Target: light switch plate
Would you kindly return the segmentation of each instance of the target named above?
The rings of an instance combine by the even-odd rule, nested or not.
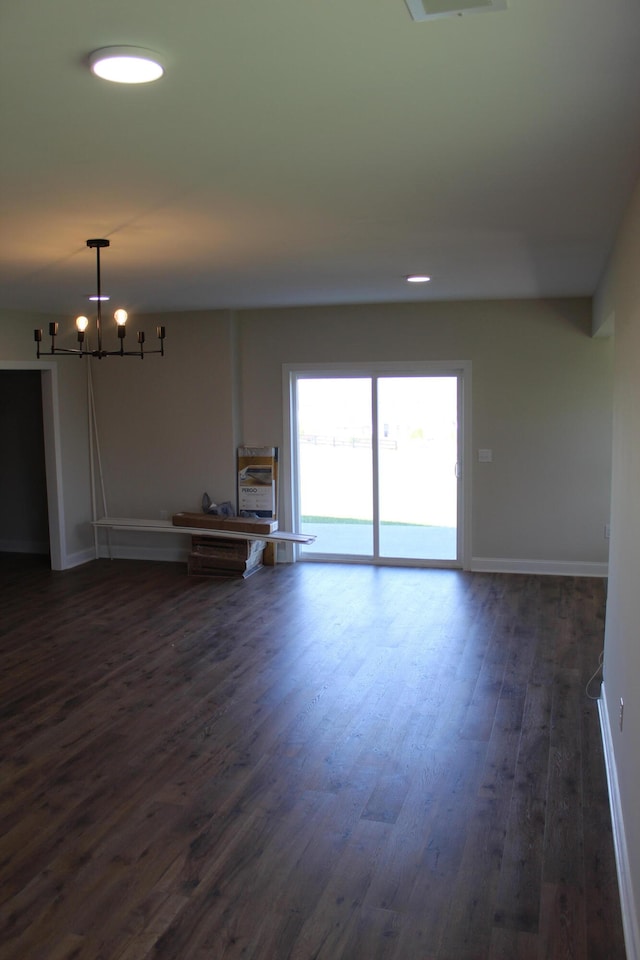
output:
[[[478,462],[492,462],[493,458],[492,451],[491,449],[478,449]]]

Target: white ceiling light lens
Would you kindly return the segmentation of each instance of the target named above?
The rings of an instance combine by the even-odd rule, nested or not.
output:
[[[425,283],[431,280],[430,276],[424,275],[420,275],[416,274],[414,275],[410,275],[406,277],[407,282],[414,283]]]
[[[163,76],[164,68],[158,55],[152,51],[141,48],[123,46],[104,48],[91,53],[89,60],[92,72],[99,77],[113,82],[133,84],[153,82]]]

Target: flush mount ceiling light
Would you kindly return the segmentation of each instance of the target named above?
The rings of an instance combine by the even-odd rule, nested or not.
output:
[[[507,9],[507,0],[405,0],[413,21],[424,21],[455,16],[459,17],[471,13],[491,12]]]
[[[419,274],[414,274],[406,276],[406,282],[413,283],[423,283],[430,282],[431,278],[430,276]]]
[[[102,339],[102,303],[110,298],[101,292],[100,250],[110,246],[110,241],[106,239],[90,239],[86,241],[88,247],[96,250],[96,271],[97,275],[96,294],[88,298],[96,303],[96,346],[93,350],[85,340],[85,332],[89,324],[88,318],[84,316],[76,317],[77,340],[80,348],[66,348],[56,347],[55,341],[60,325],[56,322],[49,322],[49,334],[51,338],[51,351],[41,353],[40,346],[43,334],[41,329],[34,329],[38,360],[43,355],[51,356],[58,355],[90,356],[100,359],[110,356],[134,356],[143,359],[145,355],[144,350],[145,335],[143,331],[137,333],[138,351],[124,351],[124,341],[128,316],[126,310],[120,308],[116,310],[113,316],[117,326],[117,333],[120,344],[119,350],[103,350]],[[165,326],[157,326],[157,335],[160,341],[160,348],[147,352],[164,355]]]
[[[146,83],[159,79],[164,73],[164,67],[161,61],[161,57],[155,52],[147,49],[131,46],[115,46],[98,49],[89,55],[89,64],[93,73],[100,78],[114,82],[131,84]]]

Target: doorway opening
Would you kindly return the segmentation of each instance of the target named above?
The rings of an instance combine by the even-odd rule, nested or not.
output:
[[[0,551],[7,553],[39,554],[49,556],[48,512],[41,381],[41,373],[36,370],[13,371],[4,369],[0,373],[0,434],[4,451],[3,464],[0,470]]]
[[[38,497],[46,496],[46,509],[42,504],[37,508],[41,516],[35,535],[33,529],[25,527],[18,534],[19,538],[26,538],[29,552],[48,548],[43,538],[46,525],[48,536],[48,547],[51,569],[61,570],[66,568],[66,544],[64,530],[59,417],[58,408],[57,366],[56,362],[0,361],[0,375],[27,374],[27,380],[31,385],[26,389],[35,391],[36,406],[39,410],[34,407],[33,414],[38,420],[37,431],[44,445],[44,475],[46,491],[42,489],[42,478],[40,466],[40,478],[37,482]],[[21,455],[20,470],[33,471],[33,464],[29,465]],[[9,543],[4,545],[8,549],[16,549]],[[12,530],[11,536],[15,541],[16,533]],[[42,515],[43,509],[46,513],[46,520]],[[29,486],[25,478],[25,486]]]

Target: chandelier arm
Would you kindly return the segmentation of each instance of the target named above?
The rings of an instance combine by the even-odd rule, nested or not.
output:
[[[77,349],[56,347],[55,350],[45,351],[37,350],[37,359],[46,356],[73,355],[81,358],[87,355],[92,355]]]

